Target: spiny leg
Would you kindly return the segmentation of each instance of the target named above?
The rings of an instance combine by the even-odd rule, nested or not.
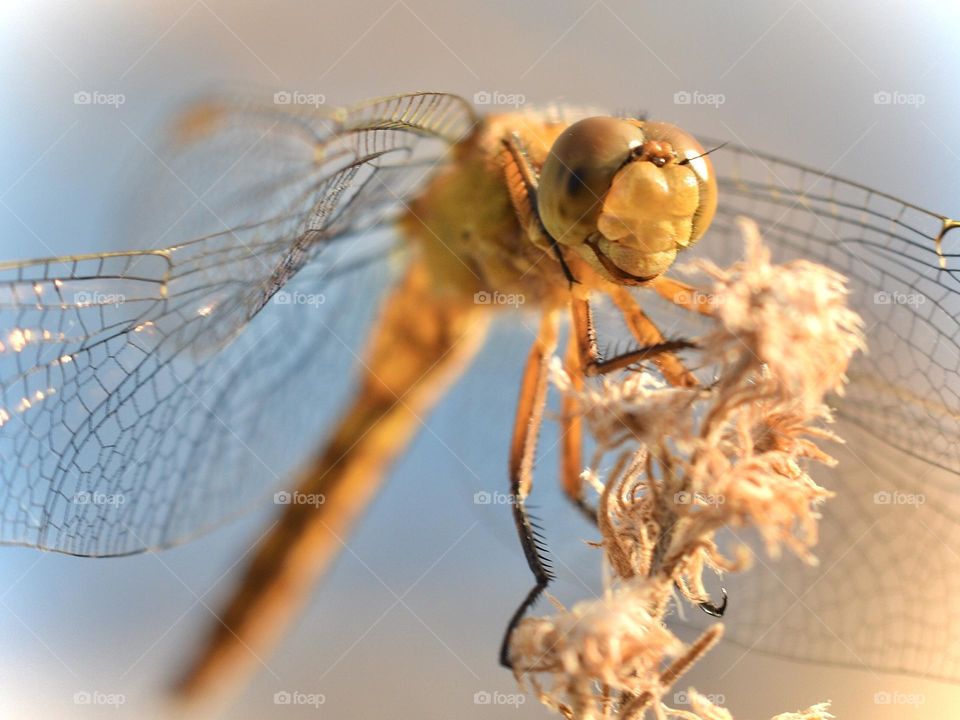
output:
[[[641,344],[640,348],[606,359],[602,358],[598,348],[590,307],[587,299],[575,300],[581,307],[574,307],[574,322],[580,325],[579,335],[582,339],[582,366],[587,376],[603,374],[626,368],[645,360],[652,360],[671,385],[682,387],[694,387],[697,383],[695,378],[674,353],[679,350],[695,348],[695,344],[684,339],[666,340],[656,325],[642,309],[628,289],[624,287],[617,287],[608,293],[621,312],[631,333]],[[714,312],[709,293],[687,284],[659,275],[647,284],[662,297],[690,311],[709,316]]]
[[[686,386],[697,383],[675,355],[675,351],[695,347],[694,343],[684,340],[665,340],[651,320],[639,308],[626,289],[618,290],[611,294],[624,313],[628,326],[636,338],[645,345],[639,348],[605,360],[600,353],[589,300],[575,297],[572,301],[572,319],[573,331],[579,339],[581,364],[585,376],[593,376],[605,374],[629,367],[645,360],[653,361],[671,384]]]
[[[589,299],[574,296],[570,304],[571,328],[568,349],[565,363],[567,372],[575,389],[582,389],[585,376],[607,373],[649,358],[653,360],[672,384],[688,386],[697,382],[671,350],[680,348],[681,343],[666,345],[662,336],[652,322],[639,308],[625,289],[625,298],[615,298],[632,332],[638,341],[651,344],[606,362],[600,357]],[[561,484],[566,496],[592,523],[597,524],[596,509],[585,500],[582,473],[582,420],[576,409],[576,402],[570,394],[563,397],[561,424],[562,440]]]
[[[541,247],[550,247],[555,254],[571,286],[577,283],[566,263],[556,241],[548,234],[541,221],[535,204],[538,182],[537,170],[531,165],[518,139],[511,137],[503,141],[504,147],[503,159],[505,179],[511,201],[520,223],[535,244]],[[575,399],[568,395],[562,401],[560,428],[562,486],[566,495],[584,514],[591,522],[596,523],[596,511],[583,499],[582,466],[582,419],[575,411]],[[583,365],[580,343],[575,332],[571,331],[565,363],[571,380],[578,389],[583,387]]]
[[[571,305],[571,335],[578,343],[577,356],[582,373],[578,379],[581,384],[583,375],[597,375],[628,367],[643,360],[650,359],[655,363],[669,384],[680,387],[695,387],[698,382],[673,351],[693,347],[692,343],[683,340],[667,341],[655,324],[641,309],[637,302],[626,288],[618,288],[610,295],[623,314],[628,327],[635,338],[646,346],[637,350],[628,352],[606,361],[601,359],[589,300],[575,298]],[[589,507],[583,499],[582,480],[579,473],[573,476],[564,468],[563,484],[565,492],[578,508]],[[723,617],[728,601],[726,590],[721,588],[722,602],[718,604],[708,601],[697,604],[702,611],[714,617]],[[572,477],[576,478],[577,486],[568,487]],[[578,432],[577,443],[582,442]],[[592,517],[596,523],[595,512]],[[684,286],[691,292],[690,286]]]
[[[582,472],[583,421],[573,394],[568,393],[563,396],[560,421],[561,441],[561,486],[566,496],[584,515],[593,524],[597,523],[596,509],[585,499]],[[575,390],[582,390],[584,383],[584,377],[581,359],[581,343],[571,323],[571,328],[565,360],[565,369]]]
[[[550,358],[556,348],[558,324],[555,311],[546,311],[543,317],[540,328],[527,360],[519,395],[509,459],[509,474],[514,520],[527,563],[535,579],[535,584],[510,619],[501,645],[500,661],[503,666],[512,668],[510,657],[510,641],[513,631],[553,578],[552,571],[546,559],[541,537],[526,508],[526,500],[532,488],[534,458],[547,392],[548,366]]]
[[[706,601],[698,603],[698,607],[705,613],[713,617],[720,618],[724,617],[728,602],[728,597],[726,589],[721,587],[722,601],[719,605],[710,601]]]
[[[584,376],[608,373],[650,359],[659,368],[668,382],[676,386],[692,387],[698,382],[676,356],[675,351],[695,347],[690,341],[679,340],[667,341],[625,288],[618,288],[612,294],[634,336],[644,347],[607,360],[602,359],[597,344],[589,301],[578,293],[574,293],[571,306],[571,339],[566,358],[567,371],[576,387],[582,387]],[[537,171],[530,163],[516,136],[504,140],[503,160],[505,181],[511,201],[520,223],[535,244],[553,250],[572,288],[576,282],[556,241],[545,229],[534,202],[538,185]],[[565,495],[595,524],[596,512],[584,498],[581,472],[582,446],[582,421],[574,411],[574,400],[568,396],[563,399],[561,426],[562,437],[561,480]],[[522,504],[517,502],[514,513],[524,550],[537,582],[510,621],[501,649],[501,663],[509,668],[509,640],[513,629],[549,582],[550,577],[537,550],[534,533]],[[654,287],[661,295],[693,310],[709,313],[692,302],[706,295],[683,283],[657,278]],[[718,617],[722,615],[727,601],[725,590],[722,607],[707,603],[700,604],[704,611]],[[685,293],[692,301],[688,306],[679,301]],[[514,450],[519,437],[515,428]],[[526,376],[521,402],[526,392]],[[511,470],[515,454],[511,453]],[[543,378],[544,394],[547,381]]]
[[[582,373],[570,374],[574,381],[582,386],[582,374],[593,375],[615,371],[646,359],[652,359],[670,383],[676,386],[695,386],[697,381],[672,351],[694,347],[691,343],[682,340],[666,341],[656,326],[642,310],[626,288],[617,288],[611,294],[623,313],[630,330],[643,347],[608,360],[603,360],[598,350],[589,303],[583,295],[575,292],[572,310],[574,334],[581,338],[579,367]],[[571,286],[577,282],[568,267],[556,241],[546,230],[538,213],[535,200],[539,182],[538,171],[530,162],[518,136],[514,135],[502,141],[504,148],[502,157],[504,176],[510,199],[521,225],[535,244],[554,251]],[[660,276],[651,280],[649,284],[662,296],[689,309],[709,315],[708,295],[687,284]],[[579,458],[579,450],[573,450],[577,427],[571,426],[574,432],[569,443],[565,443],[565,458]],[[574,487],[567,484],[570,474],[564,470],[564,487]],[[572,355],[568,354],[568,366],[571,366]]]
[[[675,354],[670,349],[684,349],[693,347],[693,344],[683,340],[667,341],[657,326],[641,308],[639,304],[627,288],[618,286],[610,295],[622,313],[630,331],[643,347],[638,352],[647,351],[646,357],[650,357],[670,385],[678,387],[693,387],[698,384],[696,379]],[[665,352],[651,353],[651,348],[664,348]],[[672,348],[666,348],[672,344]]]
[[[542,222],[535,202],[539,179],[537,171],[530,162],[517,136],[503,140],[504,150],[502,159],[506,185],[513,207],[521,226],[534,244],[543,249],[549,248],[558,261],[565,276],[571,286],[578,283],[567,264],[558,243],[547,231]]]
[[[535,584],[510,619],[500,648],[500,663],[511,669],[510,642],[513,631],[553,577],[535,526],[526,510],[525,503],[532,486],[532,473],[537,439],[547,392],[547,365],[557,343],[557,319],[552,311],[544,315],[538,335],[527,361],[519,396],[511,446],[509,470],[514,519],[528,565],[535,578]],[[568,266],[557,243],[544,228],[536,208],[535,201],[538,179],[536,170],[531,164],[518,139],[515,135],[503,141],[502,162],[505,182],[518,222],[535,245],[554,254],[571,287],[577,283]],[[565,455],[563,461],[565,465],[575,460]]]

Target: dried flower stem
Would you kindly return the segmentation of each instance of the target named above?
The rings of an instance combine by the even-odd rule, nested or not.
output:
[[[597,447],[583,478],[598,491],[597,520],[605,560],[613,578],[600,601],[580,603],[551,617],[524,619],[512,637],[511,654],[519,683],[529,682],[542,703],[567,717],[579,720],[640,718],[652,711],[657,719],[730,720],[730,714],[691,689],[689,710],[670,708],[661,701],[667,691],[720,639],[724,626],[716,624],[688,647],[668,630],[665,620],[676,600],[674,588],[691,603],[709,600],[703,581],[705,570],[739,572],[749,565],[749,549],[740,547],[732,558],[721,555],[713,536],[725,526],[756,528],[771,557],[785,547],[811,564],[817,537],[818,506],[832,495],[813,481],[807,470],[808,463],[834,464],[816,441],[838,439],[822,425],[833,420],[824,403],[825,392],[841,392],[850,356],[864,347],[861,320],[846,307],[845,279],[825,268],[802,261],[773,266],[754,224],[741,224],[747,247],[745,260],[724,270],[703,261],[694,267],[712,278],[710,314],[714,328],[698,342],[701,366],[710,376],[710,386],[670,385],[649,372],[627,372],[616,378],[603,377],[598,388],[566,374],[558,358],[551,367],[553,383],[564,396],[564,409],[579,413]],[[823,704],[798,714],[778,715],[778,720],[830,718]],[[597,469],[612,454],[613,469],[602,479]]]

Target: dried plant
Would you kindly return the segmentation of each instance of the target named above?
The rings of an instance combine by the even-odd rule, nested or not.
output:
[[[802,260],[774,266],[753,222],[740,221],[746,245],[745,259],[726,269],[701,261],[683,270],[705,274],[713,283],[707,292],[712,328],[696,342],[699,364],[713,380],[709,386],[673,387],[643,369],[578,388],[556,358],[552,367],[552,382],[582,417],[597,447],[583,478],[598,492],[597,523],[609,578],[602,598],[559,609],[554,617],[525,619],[511,638],[511,656],[519,683],[529,685],[543,703],[566,717],[581,720],[645,717],[721,720],[732,716],[692,689],[688,691],[689,709],[670,709],[663,698],[685,672],[723,636],[719,622],[688,646],[672,633],[664,621],[679,600],[674,589],[693,604],[709,601],[702,577],[707,570],[729,573],[748,569],[750,552],[742,546],[730,558],[719,551],[714,535],[724,527],[756,529],[771,557],[786,549],[813,564],[819,505],[833,495],[808,475],[810,463],[835,464],[818,442],[839,439],[825,427],[833,420],[823,398],[826,392],[841,392],[852,353],[865,349],[861,319],[846,306],[846,279],[827,268]],[[831,718],[826,704],[776,717],[780,720]],[[601,476],[600,466],[613,467]]]

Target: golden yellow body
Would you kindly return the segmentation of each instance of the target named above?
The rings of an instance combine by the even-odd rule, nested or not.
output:
[[[534,447],[546,391],[546,366],[555,349],[560,310],[572,310],[575,340],[581,343],[591,334],[586,303],[592,292],[608,293],[624,313],[627,325],[640,342],[653,345],[664,339],[622,286],[650,282],[668,266],[677,252],[700,237],[713,214],[716,191],[701,147],[677,129],[608,117],[569,122],[530,112],[486,116],[452,149],[449,161],[431,177],[399,218],[399,230],[412,246],[406,275],[388,296],[367,345],[357,394],[326,442],[299,475],[298,492],[327,498],[320,507],[292,504],[258,548],[242,582],[196,664],[186,673],[180,689],[193,695],[253,667],[254,652],[272,644],[337,551],[390,464],[403,449],[445,386],[466,366],[481,342],[492,310],[524,305],[542,311],[541,330],[527,363],[509,456],[510,487],[519,508],[530,489]],[[576,502],[580,494],[579,422],[571,418],[564,430],[562,486]],[[666,376],[680,385],[694,380],[669,351],[654,359]],[[567,361],[583,375],[598,358],[597,349],[573,344]],[[547,576],[525,545],[538,585]]]
[[[553,142],[568,124],[548,121],[530,113],[487,116],[470,137],[453,148],[451,163],[436,174],[403,214],[400,223],[401,232],[417,246],[439,292],[461,295],[471,303],[476,292],[494,292],[523,295],[528,304],[547,304],[567,302],[567,283],[557,259],[533,243],[513,207],[504,172],[505,157],[503,141],[515,131],[525,143],[532,164],[541,166]]]
[[[699,145],[681,130],[662,124],[598,117],[577,124],[595,124],[584,133],[564,133],[572,124],[527,111],[486,117],[471,135],[453,149],[453,162],[437,174],[410,205],[400,221],[401,231],[418,245],[440,291],[471,295],[479,291],[521,295],[531,304],[561,305],[569,301],[570,284],[542,232],[534,232],[536,199],[532,198],[528,215],[515,197],[525,191],[511,178],[510,165],[513,159],[504,144],[511,141],[523,149],[525,159],[534,171],[544,173],[538,208],[558,247],[572,250],[563,256],[582,290],[609,290],[612,284],[634,284],[658,276],[672,264],[678,250],[690,246],[704,233],[716,208],[716,193],[709,163]],[[643,153],[649,151],[648,135],[660,153],[663,144],[671,142],[685,162],[653,162]],[[624,157],[625,148],[636,148],[635,156]],[[621,137],[634,132],[638,138]]]

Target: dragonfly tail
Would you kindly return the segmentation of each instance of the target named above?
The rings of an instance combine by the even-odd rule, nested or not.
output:
[[[323,447],[298,477],[297,490],[278,521],[259,543],[238,587],[192,665],[176,685],[176,695],[188,701],[220,695],[238,687],[249,673],[266,666],[264,659],[308,597],[313,586],[337,554],[352,527],[375,494],[390,463],[407,447],[426,413],[469,362],[484,337],[488,317],[482,308],[436,297],[428,272],[416,263],[387,298],[367,346],[359,390]]]

